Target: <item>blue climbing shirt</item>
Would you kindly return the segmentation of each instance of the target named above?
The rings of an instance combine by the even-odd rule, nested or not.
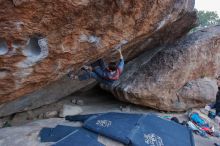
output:
[[[113,81],[118,80],[123,71],[124,67],[124,59],[120,59],[119,64],[118,62],[116,71],[111,71],[107,69],[105,69],[104,73],[103,71],[103,76],[105,79]]]
[[[90,78],[94,78],[95,79],[99,82],[105,84],[110,85],[114,83],[114,81],[118,80],[123,71],[124,67],[124,59],[120,59],[118,64],[117,65],[117,69],[114,71],[109,70],[109,69],[104,66],[100,66],[95,68],[96,69],[91,72],[87,71],[82,75],[79,76],[79,80],[86,80]]]

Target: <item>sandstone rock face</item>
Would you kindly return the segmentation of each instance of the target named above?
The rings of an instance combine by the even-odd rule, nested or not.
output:
[[[0,73],[0,103],[4,103],[20,98],[33,101],[25,97],[33,97],[35,94],[43,99],[49,95],[45,92],[35,92],[40,90],[44,87],[49,88],[53,82],[58,80],[66,74],[71,69],[76,73],[82,65],[90,63],[100,58],[113,59],[109,56],[113,55],[114,60],[115,47],[120,46],[121,42],[125,40],[129,42],[123,48],[123,52],[128,60],[133,58],[145,50],[154,46],[164,43],[170,42],[180,37],[187,32],[196,24],[196,15],[193,10],[194,6],[194,0],[126,0],[67,0],[69,1],[59,0],[54,1],[48,0],[22,0],[4,1],[0,0]],[[20,105],[19,110],[26,107],[33,108],[35,103],[23,105]],[[77,82],[76,86],[72,88],[74,90],[68,90],[68,95],[77,89]],[[60,94],[55,99],[65,96],[67,92],[64,95]],[[45,104],[43,102],[37,106]]]
[[[177,91],[177,95],[180,100],[181,98],[181,101],[179,101],[183,104],[187,104],[183,106],[192,105],[193,103],[193,107],[200,107],[200,106],[205,104],[206,103],[214,102],[216,98],[216,94],[218,90],[218,88],[216,80],[212,80],[208,78],[198,78],[200,79],[190,81],[185,84],[181,89]]]
[[[117,97],[121,100],[150,107],[161,110],[172,111],[182,111],[194,107],[200,107],[211,101],[215,100],[217,89],[216,82],[208,79],[198,79],[205,76],[210,77],[217,77],[220,73],[220,25],[206,29],[202,30],[187,36],[172,46],[167,46],[162,50],[159,48],[155,56],[151,58],[147,55],[151,54],[148,52],[133,60],[127,64],[126,69],[119,82],[115,83],[111,89],[108,89]],[[156,50],[152,51],[156,53]]]

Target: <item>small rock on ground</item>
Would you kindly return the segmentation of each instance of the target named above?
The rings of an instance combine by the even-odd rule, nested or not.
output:
[[[71,116],[76,115],[77,115],[83,112],[82,108],[79,106],[64,105],[59,114],[59,117],[63,117],[62,118],[68,115],[73,115]]]

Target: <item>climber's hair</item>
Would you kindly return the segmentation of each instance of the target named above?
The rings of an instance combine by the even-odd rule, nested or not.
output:
[[[110,62],[108,66],[109,70],[113,71],[117,70],[116,63],[114,62]]]

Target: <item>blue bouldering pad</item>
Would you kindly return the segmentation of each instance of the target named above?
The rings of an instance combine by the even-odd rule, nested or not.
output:
[[[130,139],[128,138],[129,134],[134,127],[136,126],[137,122],[142,116],[142,114],[134,114],[116,113],[106,113],[108,114],[97,115],[99,116],[94,116],[90,118],[84,123],[83,127],[95,132],[100,133],[100,134],[115,140],[121,142],[125,144],[129,144],[130,143]]]
[[[79,130],[76,130],[65,137],[52,146],[104,146],[104,145],[97,141],[97,134],[91,132],[87,130],[81,129],[77,129]]]
[[[119,113],[107,113],[100,115],[91,117],[87,120],[85,122],[83,126],[84,127],[90,130],[125,144],[135,146],[194,146],[194,140],[191,131],[186,127],[178,124],[171,121],[165,120],[154,115],[133,114]]]
[[[56,142],[58,141],[69,134],[78,129],[79,129],[78,127],[74,127],[61,125],[58,125],[54,128],[44,128],[40,131],[39,135],[41,142]]]
[[[89,114],[87,115],[80,115],[70,116],[72,115],[65,116],[65,120],[77,122],[77,121],[82,122],[84,122],[93,116],[97,116],[101,114]]]
[[[53,142],[58,141],[52,146],[104,146],[96,140],[98,139],[98,134],[102,135],[115,140],[124,144],[134,146],[195,146],[193,136],[191,131],[186,127],[171,121],[163,119],[155,115],[132,114],[122,113],[104,113],[106,114],[89,115],[85,115],[81,116],[71,117],[71,120],[85,121],[83,125],[84,128],[58,125],[57,127],[53,128],[43,128],[40,133],[41,141],[46,142]]]
[[[132,131],[131,135],[129,137],[131,141],[131,145],[134,146],[195,146],[194,141],[192,133],[188,128],[179,124],[158,117],[154,115],[145,115],[139,120],[137,125],[136,126]]]
[[[57,142],[53,145],[56,146],[89,146],[90,144],[93,146],[104,146],[97,141],[98,137],[98,134],[85,129],[81,127],[75,127],[60,125],[59,125],[54,128],[44,128],[40,131],[39,136],[41,140],[41,142]]]

